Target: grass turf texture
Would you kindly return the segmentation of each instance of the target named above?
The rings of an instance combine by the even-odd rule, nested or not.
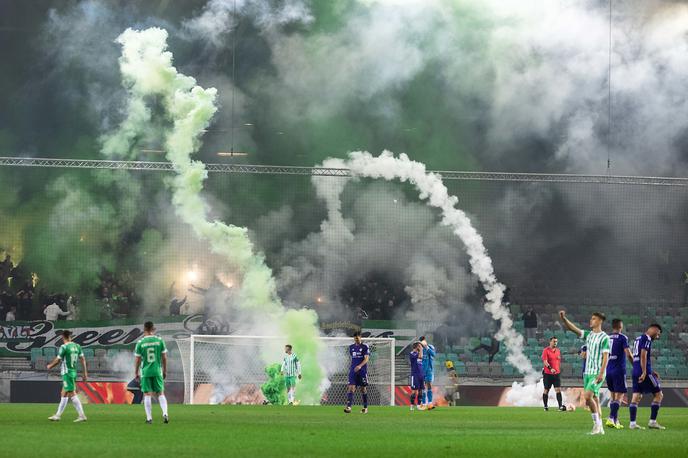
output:
[[[78,424],[71,423],[76,417],[72,404],[68,405],[61,422],[55,423],[48,421],[57,406],[42,404],[3,404],[0,408],[0,427],[3,451],[14,457],[58,456],[103,457],[137,456],[141,457],[229,456],[365,456],[369,457],[438,456],[485,456],[536,457],[540,456],[585,457],[618,454],[625,457],[640,456],[684,456],[688,447],[688,408],[664,408],[658,418],[668,429],[664,431],[606,430],[606,436],[587,436],[592,424],[589,413],[583,410],[563,413],[532,408],[460,407],[411,412],[407,408],[371,407],[368,415],[360,415],[360,405],[348,416],[340,407],[201,406],[170,405],[170,424],[163,425],[158,405],[153,405],[154,425],[146,425],[142,405],[84,405],[89,422]],[[640,424],[646,424],[650,408],[640,408],[639,413]],[[627,424],[627,409],[621,409],[622,421]]]

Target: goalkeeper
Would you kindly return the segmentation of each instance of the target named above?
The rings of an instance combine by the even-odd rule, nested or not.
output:
[[[295,405],[295,396],[296,380],[302,378],[301,371],[301,364],[296,354],[292,350],[292,345],[288,344],[285,347],[285,353],[281,367],[281,372],[285,377],[286,387],[287,391],[288,405]]]

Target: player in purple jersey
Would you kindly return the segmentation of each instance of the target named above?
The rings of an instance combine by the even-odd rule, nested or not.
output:
[[[582,362],[581,377],[585,372],[586,361],[587,355],[587,347],[584,343],[580,348],[578,352],[579,356],[582,358]]]
[[[411,390],[410,403],[411,405],[410,410],[414,411],[414,406],[417,405],[419,410],[424,410],[422,407],[422,394],[424,387],[423,354],[423,348],[421,342],[414,342],[412,346],[412,350],[409,355],[409,360],[411,371],[409,382]]]
[[[667,429],[656,421],[663,396],[659,377],[656,373],[652,371],[651,358],[651,351],[652,341],[660,338],[662,330],[660,324],[651,324],[645,333],[635,339],[633,350],[633,369],[632,373],[633,387],[633,396],[629,406],[630,420],[630,429],[644,429],[636,423],[637,407],[644,393],[653,393],[653,400],[651,406],[651,414],[648,426],[651,429]]]
[[[610,413],[606,422],[606,426],[618,429],[624,429],[618,419],[618,414],[621,402],[627,391],[626,382],[626,358],[632,365],[633,359],[629,346],[627,335],[622,334],[623,328],[623,321],[615,318],[612,322],[612,332],[609,336],[611,344],[611,350],[606,375],[606,383],[611,395],[610,408]]]
[[[367,379],[367,365],[370,354],[370,350],[367,344],[362,343],[360,331],[354,334],[354,344],[349,346],[349,352],[351,359],[351,364],[348,378],[347,399],[347,403],[344,412],[350,414],[356,387],[360,387],[362,395],[363,405],[361,413],[365,414],[368,412]]]

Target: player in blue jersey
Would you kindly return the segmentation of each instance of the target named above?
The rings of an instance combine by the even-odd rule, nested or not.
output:
[[[605,426],[623,430],[623,426],[618,419],[618,414],[622,399],[627,392],[626,381],[626,358],[632,365],[633,359],[629,346],[627,336],[622,333],[623,329],[623,321],[615,318],[612,322],[612,332],[609,336],[611,343],[611,348],[606,375],[606,383],[611,395],[610,408],[610,413]]]
[[[422,403],[427,410],[431,410],[434,409],[433,398],[432,385],[434,378],[434,359],[436,354],[435,347],[427,342],[426,336],[420,336],[420,342],[422,346],[422,361],[424,386]]]
[[[412,350],[409,355],[409,360],[411,372],[409,379],[409,384],[411,389],[410,402],[410,410],[413,411],[416,405],[420,411],[421,410],[425,409],[421,402],[422,394],[424,387],[423,353],[423,347],[421,342],[414,342],[412,346]]]
[[[652,371],[651,356],[651,351],[652,341],[660,338],[662,330],[660,324],[651,324],[645,333],[635,339],[633,350],[633,369],[632,373],[633,387],[633,394],[631,402],[629,406],[630,420],[630,429],[644,429],[636,423],[637,407],[644,393],[653,393],[653,400],[651,406],[651,414],[648,426],[651,429],[667,429],[656,421],[663,396],[659,377],[656,373]]]
[[[356,387],[360,387],[362,395],[363,405],[361,413],[365,414],[368,412],[367,379],[367,365],[370,355],[370,350],[367,344],[363,343],[360,332],[356,332],[353,337],[355,343],[349,346],[349,352],[351,359],[350,372],[349,370],[347,393],[347,403],[344,412],[350,414]]]

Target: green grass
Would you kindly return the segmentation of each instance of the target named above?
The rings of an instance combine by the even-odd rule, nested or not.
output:
[[[572,413],[544,412],[537,408],[458,407],[437,409],[430,412],[409,412],[406,408],[372,407],[368,415],[361,415],[357,410],[346,416],[340,407],[198,406],[171,405],[169,425],[162,424],[158,406],[154,405],[155,424],[146,426],[142,406],[118,405],[84,405],[90,421],[80,424],[71,423],[76,414],[70,404],[60,423],[49,422],[46,418],[54,413],[55,406],[42,404],[5,404],[0,407],[0,429],[3,456],[21,456],[142,457],[233,456],[284,457],[288,456],[417,457],[454,456],[532,457],[549,456],[659,456],[674,457],[685,456],[688,445],[688,409],[666,408],[660,412],[660,420],[668,429],[664,431],[607,430],[605,437],[586,436],[591,427],[590,415],[582,409]],[[649,408],[641,408],[639,414],[642,424],[646,424]],[[627,422],[627,409],[622,409],[622,419]]]

